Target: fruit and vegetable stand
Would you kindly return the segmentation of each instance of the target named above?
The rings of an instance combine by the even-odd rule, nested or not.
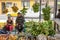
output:
[[[17,36],[13,35],[4,34],[0,34],[0,40],[12,40],[16,40]],[[9,38],[10,39],[8,39],[8,38]]]
[[[33,40],[33,37],[29,35],[25,34],[20,35],[22,34],[18,35],[9,34],[11,35],[7,34],[0,34],[0,40]]]

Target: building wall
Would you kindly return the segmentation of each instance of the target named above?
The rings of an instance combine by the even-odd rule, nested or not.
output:
[[[3,3],[1,2],[6,2],[4,3],[8,2],[12,2],[12,7],[14,3],[16,3],[18,8],[21,9],[22,9],[21,2],[21,1],[0,1],[0,4],[1,4]],[[9,12],[12,12],[12,8],[10,6],[8,9]],[[0,14],[2,14],[2,6],[0,5],[0,6],[1,10],[0,9]]]
[[[7,3],[5,2],[12,2],[12,6],[15,2],[16,3],[18,8],[21,10],[23,8],[21,0],[0,0],[0,14],[2,14],[2,7],[1,3],[3,2]],[[49,0],[49,5],[52,6],[50,5],[54,6],[54,0]],[[32,6],[35,2],[35,0],[30,0],[30,7],[32,7]],[[12,10],[9,6],[8,11],[11,12],[12,12]],[[42,0],[43,3],[45,1],[46,3],[46,0]]]
[[[30,2],[30,7],[32,7],[32,6],[35,2],[36,1],[32,0]]]
[[[1,13],[1,0],[0,2],[0,15]]]
[[[21,0],[0,0],[0,14],[2,14],[2,4],[1,6],[2,2],[6,2],[4,3],[8,2],[12,2],[12,7],[14,3],[16,3],[18,8],[19,8],[20,11],[22,8],[23,8]],[[35,1],[34,0],[30,0],[30,7],[32,7],[32,5],[33,5]],[[10,6],[8,9],[9,12],[12,12],[12,8]]]

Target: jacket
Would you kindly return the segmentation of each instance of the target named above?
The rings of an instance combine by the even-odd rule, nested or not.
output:
[[[25,21],[23,16],[19,16],[21,17],[17,17],[16,20],[16,24],[24,24],[24,20]]]

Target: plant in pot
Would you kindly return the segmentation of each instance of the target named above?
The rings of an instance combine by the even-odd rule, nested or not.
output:
[[[3,13],[8,13],[8,9],[6,7],[3,11]]]
[[[15,3],[12,8],[13,12],[17,12],[18,11],[18,7],[16,5],[15,7]]]
[[[50,6],[48,6],[47,2],[45,8],[42,9],[44,20],[50,20],[50,10],[51,10]]]
[[[3,13],[8,13],[8,9],[6,8],[6,4],[4,7]]]
[[[54,36],[55,35],[55,31],[53,25],[52,26],[52,21],[50,19],[50,11],[51,9],[49,5],[48,7],[48,0],[45,7],[45,8],[42,9],[44,19],[46,23],[45,24],[47,28],[48,26],[48,30],[45,31],[48,31],[48,35],[46,36]],[[47,26],[46,24],[47,22]]]
[[[27,13],[26,9],[27,11],[27,8],[23,7],[23,10],[22,8],[21,12],[24,16],[26,12]]]
[[[35,5],[34,3],[32,7],[34,12],[38,12],[39,10],[40,3],[39,5],[39,3],[35,3]]]

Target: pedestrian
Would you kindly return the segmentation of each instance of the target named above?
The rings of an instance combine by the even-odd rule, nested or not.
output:
[[[60,9],[58,9],[58,15],[55,17],[58,18],[60,19]]]
[[[5,27],[6,27],[6,29],[9,33],[10,34],[12,32],[13,28],[13,19],[12,21],[11,17],[8,17],[7,23]]]
[[[25,19],[24,21],[24,16],[20,13],[17,14],[16,23],[16,28],[18,31],[18,33],[23,31],[24,27],[23,28],[24,23]]]

